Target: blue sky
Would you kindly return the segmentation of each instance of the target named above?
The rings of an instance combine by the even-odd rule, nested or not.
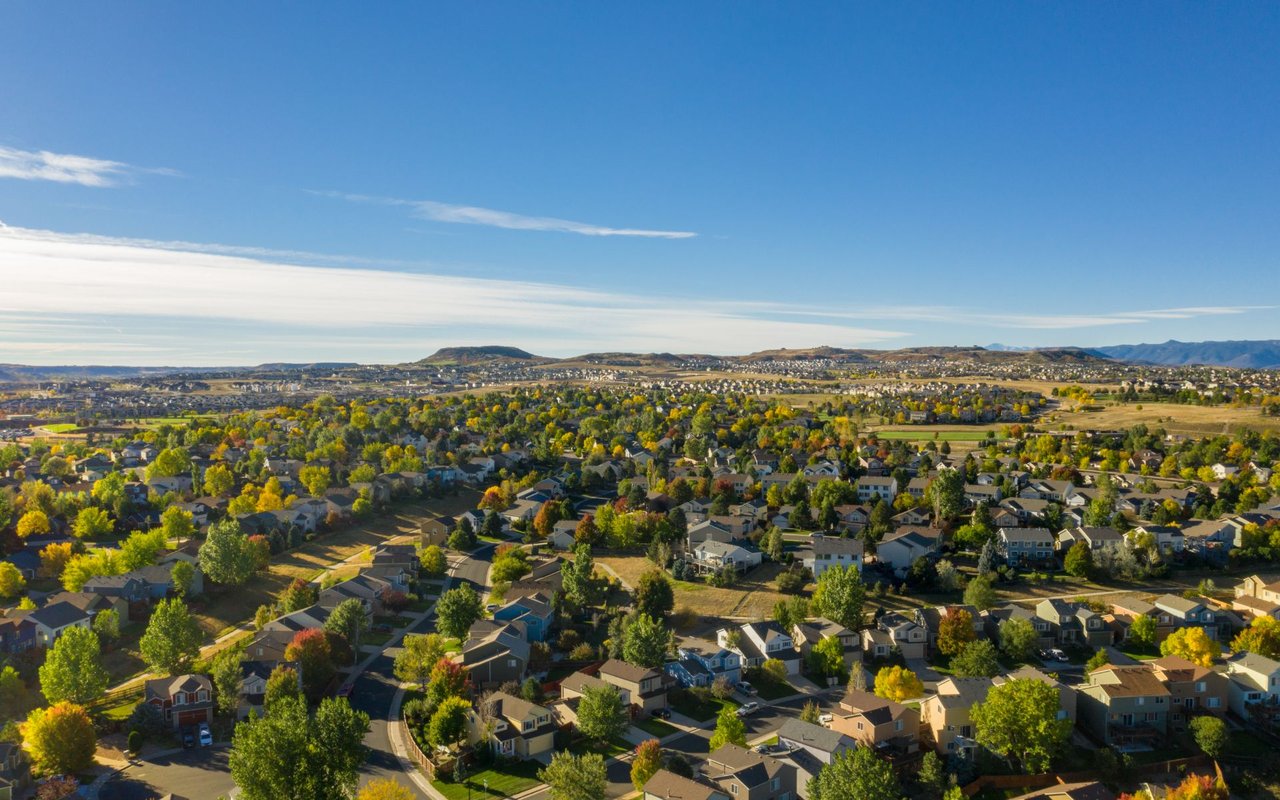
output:
[[[337,3],[7,5],[0,31],[0,250],[0,363],[224,364],[284,360],[406,361],[445,345],[507,343],[554,356],[609,349],[736,353],[773,346],[1048,345],[1280,337],[1280,147],[1280,5],[1260,3],[675,4],[388,4],[369,14]]]

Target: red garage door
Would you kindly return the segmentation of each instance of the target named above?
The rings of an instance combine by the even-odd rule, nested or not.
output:
[[[208,712],[205,708],[204,710],[188,710],[178,712],[178,728],[184,728],[194,726],[202,722],[208,722]]]

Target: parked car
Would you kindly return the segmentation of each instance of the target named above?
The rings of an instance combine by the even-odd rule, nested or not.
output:
[[[198,739],[200,746],[205,747],[211,746],[213,743],[213,737],[208,723],[200,723],[198,730]]]
[[[824,726],[830,726],[833,718],[832,714],[828,713],[822,713],[818,719],[820,724]]]
[[[665,708],[655,709],[651,716],[661,719],[667,720],[671,718],[671,713],[669,709]]]
[[[1060,662],[1068,662],[1069,660],[1068,655],[1062,650],[1057,648],[1049,650],[1049,659]]]
[[[757,695],[757,690],[748,681],[740,681],[734,685],[736,689],[746,695]]]
[[[193,730],[187,727],[182,734],[182,741],[184,749],[192,749],[195,745],[195,735]]]
[[[754,701],[750,701],[738,708],[735,713],[740,717],[744,717],[754,713],[760,709],[760,704]]]

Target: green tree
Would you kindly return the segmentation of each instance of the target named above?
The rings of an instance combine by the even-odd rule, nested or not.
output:
[[[154,460],[146,467],[145,474],[148,480],[160,477],[173,477],[191,474],[191,463],[190,456],[184,448],[167,448],[160,451]]]
[[[331,484],[331,473],[328,467],[318,466],[305,466],[299,470],[298,479],[313,497],[322,497]]]
[[[937,641],[937,647],[940,653],[950,656],[957,654],[968,644],[976,640],[976,633],[973,626],[973,617],[971,613],[963,608],[954,609],[940,620]]]
[[[952,658],[950,666],[955,677],[993,677],[999,674],[1001,670],[995,646],[988,640],[984,639],[967,643],[956,656]]]
[[[24,745],[37,772],[48,774],[76,774],[85,772],[93,763],[96,746],[94,724],[82,706],[64,701],[48,707],[33,710],[20,728]]]
[[[215,689],[217,712],[227,715],[233,714],[238,709],[242,676],[242,669],[240,665],[240,652],[233,647],[221,651],[213,658],[210,667],[210,677]]]
[[[209,467],[204,474],[204,492],[211,497],[218,497],[228,494],[233,488],[236,482],[232,473],[224,464],[216,464]]]
[[[437,615],[437,630],[446,637],[465,639],[470,628],[482,615],[482,604],[479,595],[467,584],[446,591],[439,600],[436,607]]]
[[[646,739],[635,748],[635,753],[630,772],[631,781],[637,791],[641,790],[648,781],[662,766],[662,751],[658,739]]]
[[[1219,718],[1208,715],[1194,717],[1190,723],[1190,728],[1194,739],[1198,747],[1211,758],[1218,759],[1224,751],[1227,745],[1229,736],[1225,723]]]
[[[991,751],[1009,760],[1028,774],[1046,771],[1071,732],[1071,720],[1057,718],[1060,704],[1058,690],[1052,686],[1032,679],[1015,679],[990,689],[985,702],[973,706],[970,713],[975,729],[975,740]]]
[[[577,729],[587,738],[602,744],[620,736],[628,726],[627,714],[618,689],[612,685],[586,687],[579,700]]]
[[[598,800],[606,796],[607,783],[607,773],[603,758],[600,754],[592,753],[578,755],[565,751],[554,753],[550,765],[538,771],[538,778],[548,785],[550,800]]]
[[[816,700],[809,700],[800,710],[800,721],[809,723],[811,725],[820,725],[822,718],[822,709],[818,708],[818,704]]]
[[[201,569],[208,578],[222,584],[239,585],[247,581],[256,569],[254,550],[249,538],[241,530],[238,522],[232,519],[212,524],[198,552],[198,558]]]
[[[465,737],[467,718],[472,705],[465,699],[457,696],[445,698],[439,705],[428,723],[427,736],[430,743],[437,746],[450,746]]]
[[[31,694],[21,676],[13,666],[5,665],[0,670],[0,721],[9,721],[21,716],[32,704]]]
[[[101,662],[101,649],[98,635],[88,628],[73,626],[64,630],[47,653],[43,665],[38,669],[42,693],[51,704],[66,701],[81,705],[101,697],[109,682],[109,676]]]
[[[1156,619],[1146,615],[1140,615],[1133,618],[1129,628],[1129,640],[1135,645],[1148,648],[1154,646],[1157,633]]]
[[[195,568],[188,562],[180,560],[174,562],[170,572],[171,579],[176,593],[181,597],[186,598],[190,595],[195,579]]]
[[[716,726],[709,744],[709,752],[713,753],[725,744],[735,744],[742,747],[746,747],[746,734],[745,723],[732,706],[724,705],[718,715]]]
[[[901,800],[902,791],[891,765],[877,756],[873,748],[859,747],[844,751],[833,758],[832,762],[823,767],[808,783],[808,795],[811,800]]]
[[[194,518],[191,512],[177,506],[170,506],[161,514],[161,529],[166,540],[172,540],[181,541],[191,538],[195,532]]]
[[[409,683],[416,683],[421,690],[425,690],[433,668],[446,654],[444,638],[435,632],[430,634],[405,636],[401,651],[396,655],[393,666],[394,675],[400,680]]]
[[[653,668],[661,667],[673,645],[673,632],[660,621],[643,613],[629,616],[624,628],[623,638],[622,659],[637,666]]]
[[[353,652],[359,653],[359,639],[362,633],[367,629],[369,621],[363,605],[359,599],[349,598],[336,605],[324,624],[325,630],[343,637],[352,648]]]
[[[574,557],[572,561],[567,560],[561,564],[562,582],[562,589],[567,600],[580,608],[592,606],[599,602],[600,591],[594,576],[594,563],[590,550],[590,545],[578,544],[574,550]]]
[[[282,698],[302,698],[300,676],[295,669],[281,665],[273,669],[267,680],[264,692],[264,709],[270,710]]]
[[[25,590],[26,581],[20,570],[11,562],[5,561],[0,563],[0,598],[8,600],[18,596]]]
[[[152,565],[160,553],[166,549],[167,544],[162,530],[157,529],[150,531],[140,531],[132,533],[121,545],[119,558],[121,566],[126,572]]]
[[[438,545],[431,545],[421,551],[420,558],[421,570],[426,576],[437,577],[444,575],[447,568],[447,561],[443,551]]]
[[[300,698],[282,698],[270,706],[264,717],[251,716],[236,726],[229,759],[231,774],[244,800],[347,800],[355,793],[359,772],[368,752],[362,741],[369,729],[368,715],[353,710],[345,699],[328,698],[322,702],[314,716],[309,718],[305,702]]]
[[[857,630],[862,626],[865,597],[865,588],[857,568],[851,565],[847,567],[836,565],[826,569],[819,578],[810,605],[812,611],[852,630]]]
[[[1108,651],[1104,648],[1099,648],[1089,659],[1086,663],[1085,669],[1086,673],[1091,672],[1111,662],[1109,661]]]
[[[674,609],[674,592],[670,582],[662,571],[653,569],[643,573],[638,582],[636,592],[636,608],[641,614],[646,614],[655,619],[661,620]]]
[[[964,474],[957,470],[942,470],[928,485],[926,491],[926,499],[932,506],[936,520],[954,519],[959,516],[964,507]]]
[[[1036,650],[1038,642],[1038,635],[1032,623],[1026,619],[1018,617],[1012,617],[1001,622],[998,629],[1000,646],[1007,656],[1015,661],[1024,662],[1031,658]]]
[[[994,607],[998,603],[992,579],[988,576],[980,575],[969,581],[965,589],[963,598],[965,604],[973,606],[979,610],[986,610]]]
[[[186,671],[193,660],[199,656],[201,634],[196,622],[181,599],[172,598],[160,601],[156,606],[145,631],[139,641],[139,648],[146,662],[153,671],[166,675],[175,675]]]
[[[812,646],[806,658],[806,666],[809,672],[817,677],[836,677],[845,674],[844,646],[839,638],[832,636],[823,639]]]
[[[1086,541],[1077,541],[1069,549],[1064,559],[1064,568],[1067,573],[1076,577],[1087,577],[1093,572],[1094,566],[1092,550]]]
[[[930,749],[924,756],[916,778],[930,798],[940,798],[947,787],[947,778],[942,761],[935,750]]]
[[[91,506],[81,509],[78,513],[72,527],[72,531],[76,538],[94,540],[102,539],[110,535],[114,529],[114,523],[106,510]]]

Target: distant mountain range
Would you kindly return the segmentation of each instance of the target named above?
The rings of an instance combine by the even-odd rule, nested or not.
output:
[[[1264,340],[1188,342],[1171,340],[1158,344],[1121,345],[1093,348],[1092,351],[1113,359],[1128,362],[1167,365],[1207,365],[1261,369],[1280,368],[1280,340]]]

